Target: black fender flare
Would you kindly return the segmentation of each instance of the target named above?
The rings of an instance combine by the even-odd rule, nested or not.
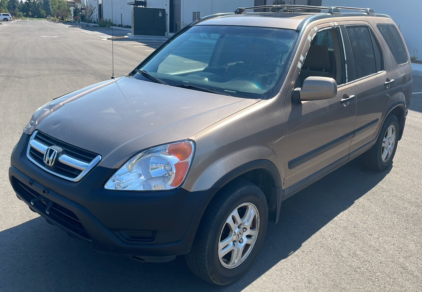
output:
[[[280,173],[274,163],[268,160],[265,159],[255,160],[242,165],[234,169],[223,176],[211,187],[217,191],[214,194],[228,183],[246,173],[250,171],[261,169],[267,171],[269,175],[273,178],[275,186],[274,187],[275,199],[276,201],[273,208],[269,209],[269,213],[273,215],[273,221],[276,223],[279,217],[281,205],[284,196],[284,192],[282,188],[281,179]],[[212,198],[210,198],[207,204],[208,205]]]
[[[384,124],[389,115],[396,109],[399,108],[403,111],[403,114],[401,118],[397,117],[399,119],[400,127],[400,133],[398,139],[400,141],[403,135],[405,123],[407,112],[406,105],[404,101],[397,101],[390,105],[389,109],[387,110],[382,123],[379,129],[378,136],[377,134],[377,139]]]

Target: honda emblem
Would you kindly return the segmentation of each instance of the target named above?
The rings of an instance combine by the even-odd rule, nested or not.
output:
[[[58,151],[56,149],[49,147],[48,147],[44,155],[44,156],[43,160],[45,164],[49,166],[53,166],[57,157]]]

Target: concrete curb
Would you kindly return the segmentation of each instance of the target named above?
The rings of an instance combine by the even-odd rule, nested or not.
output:
[[[66,24],[70,24],[83,26],[88,25],[91,27],[100,27],[97,23],[93,23],[79,22],[65,22]],[[131,32],[131,28],[127,28],[115,26],[113,26],[108,28],[111,28],[120,30],[124,30],[130,32]]]
[[[167,41],[168,38],[167,37],[155,36],[156,37],[152,36],[132,35],[129,35],[128,33],[128,39],[132,40],[136,40],[146,42],[163,42]]]
[[[413,64],[411,64],[413,72],[413,76],[420,77],[422,77],[422,64],[411,63]]]
[[[146,42],[153,42],[162,43],[168,40],[168,38],[163,36],[153,36],[137,35],[133,35],[131,34],[132,30],[131,28],[126,28],[114,26],[113,26],[109,28],[111,28],[119,30],[127,31],[128,33],[126,37],[128,40],[132,40]],[[98,24],[81,22],[79,23],[74,23],[66,22],[67,25],[78,25],[83,26],[88,25],[94,27],[99,27]],[[107,39],[111,40],[111,37],[107,38]],[[121,37],[118,38],[121,39]]]
[[[123,36],[107,37],[107,40],[124,41],[136,41],[142,43],[156,43],[161,44],[168,40],[165,38],[154,38],[138,36],[134,36],[127,34],[129,35]]]
[[[130,28],[126,28],[114,26],[112,26],[113,29],[124,30],[130,32],[133,30]]]

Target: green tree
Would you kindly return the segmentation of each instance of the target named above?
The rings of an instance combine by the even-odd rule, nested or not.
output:
[[[26,2],[23,2],[20,8],[20,11],[24,14],[22,15],[27,16],[30,11],[30,8],[29,1],[24,1]]]
[[[32,4],[31,11],[33,17],[38,18],[40,15],[40,7],[39,2],[38,2],[35,0],[33,0]]]
[[[51,15],[55,17],[59,16],[57,15],[58,11],[58,1],[60,0],[50,0],[51,10]]]
[[[13,14],[14,16],[15,14],[16,9],[18,9],[19,4],[18,0],[8,0],[7,8],[9,12]]]
[[[8,12],[7,6],[8,2],[8,0],[0,0],[0,13],[3,12]]]
[[[42,10],[44,10],[44,11],[46,15],[46,16],[50,16],[52,15],[51,2],[50,0],[43,0],[42,5]]]
[[[69,7],[66,1],[64,0],[58,0],[57,12],[56,15],[62,19],[63,20],[64,20],[69,17],[70,11],[69,12]]]
[[[34,6],[34,1],[30,0],[26,0],[25,3],[25,5],[27,9],[26,8],[27,12],[27,16],[29,17],[32,17],[33,16]]]

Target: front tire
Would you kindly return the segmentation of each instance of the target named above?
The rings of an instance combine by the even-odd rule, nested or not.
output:
[[[371,149],[362,155],[362,159],[363,165],[367,168],[371,170],[378,171],[384,171],[392,165],[396,150],[397,149],[399,133],[400,129],[398,120],[395,115],[390,115],[386,120],[381,130],[380,134],[376,143]]]
[[[251,267],[263,244],[266,232],[268,220],[268,209],[265,196],[257,186],[247,181],[237,180],[224,187],[210,205],[204,215],[191,250],[185,257],[190,270],[198,277],[210,283],[218,285],[227,285],[241,278]]]

